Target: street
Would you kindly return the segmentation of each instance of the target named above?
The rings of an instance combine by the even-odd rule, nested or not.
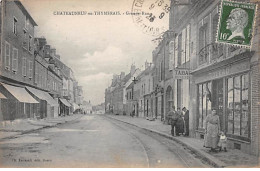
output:
[[[30,133],[21,135],[16,138],[0,140],[1,155],[0,164],[3,167],[210,167],[203,163],[185,148],[171,140],[156,134],[144,130],[131,125],[110,119],[102,115],[85,115],[79,119],[54,127],[44,129]]]

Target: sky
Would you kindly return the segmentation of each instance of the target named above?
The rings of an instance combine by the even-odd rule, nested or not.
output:
[[[78,83],[83,87],[84,99],[91,102],[94,105],[104,102],[105,90],[111,83],[113,75],[122,72],[129,73],[131,64],[134,63],[139,68],[144,69],[144,65],[145,61],[152,62],[152,51],[155,49],[156,45],[152,40],[157,37],[144,32],[133,20],[133,15],[125,15],[127,11],[131,13],[132,5],[142,1],[138,0],[51,0],[20,0],[31,15],[38,25],[35,29],[35,37],[45,37],[48,43],[52,48],[56,48],[57,52],[61,57],[61,61],[71,68]],[[58,11],[85,11],[89,12],[98,11],[120,11],[121,15],[53,15]],[[159,25],[168,25],[168,16],[167,15],[159,22],[149,22],[149,20],[144,21],[152,26]],[[148,8],[158,0],[143,0],[142,10],[147,11]],[[158,9],[162,7],[156,6]]]

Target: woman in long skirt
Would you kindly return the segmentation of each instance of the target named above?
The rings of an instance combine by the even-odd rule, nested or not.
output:
[[[206,118],[206,132],[204,142],[205,147],[207,148],[211,148],[210,152],[211,151],[215,152],[217,147],[218,141],[218,135],[220,131],[220,120],[215,109],[213,109],[212,112],[212,114],[209,114]]]

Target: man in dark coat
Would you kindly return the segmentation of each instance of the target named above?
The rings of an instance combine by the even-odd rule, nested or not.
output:
[[[182,111],[186,114],[184,114],[185,130],[185,136],[189,136],[189,110],[186,109],[186,107],[183,107]]]
[[[177,115],[178,119],[177,118],[176,129],[176,135],[178,136],[183,134],[184,132],[184,121],[182,117],[183,116],[181,110],[179,106],[177,109],[177,113],[176,111]]]
[[[178,117],[176,111],[175,112],[175,107],[173,106],[172,105],[170,111],[168,115],[172,117],[170,118],[171,128],[171,133],[173,137],[174,135],[174,131],[175,133],[174,129],[176,129],[176,125]]]

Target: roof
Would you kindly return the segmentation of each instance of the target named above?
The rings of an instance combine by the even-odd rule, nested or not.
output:
[[[125,89],[129,89],[133,87],[134,86],[134,82],[133,82]]]
[[[26,16],[28,16],[30,20],[34,26],[39,26],[37,24],[26,9],[25,8],[19,0],[15,0],[17,1],[14,1],[17,5],[22,11],[23,12],[24,12]]]
[[[131,78],[131,74],[130,73],[126,75],[122,81],[122,82],[126,82],[125,83]]]

